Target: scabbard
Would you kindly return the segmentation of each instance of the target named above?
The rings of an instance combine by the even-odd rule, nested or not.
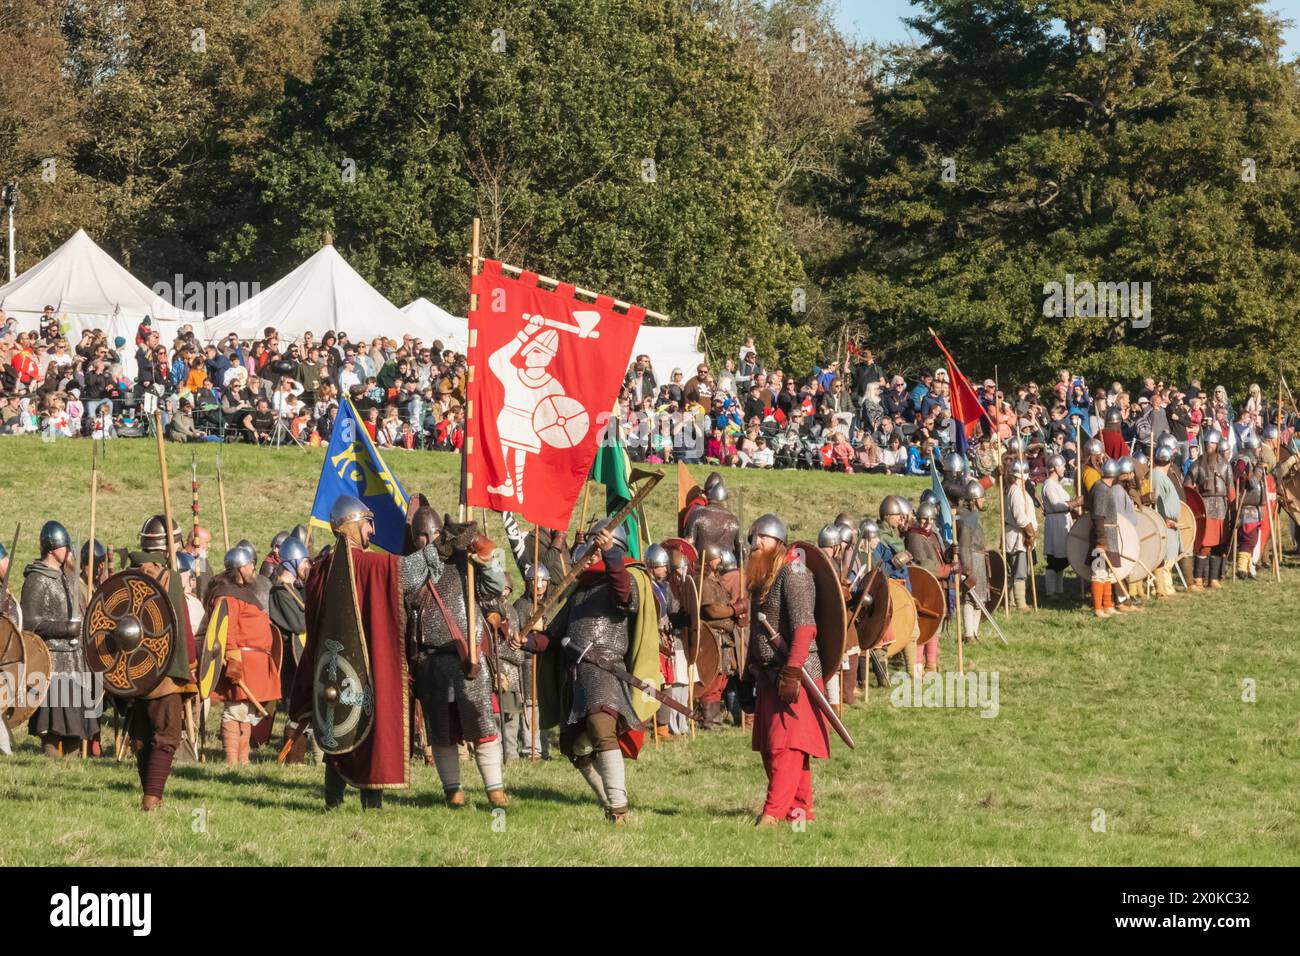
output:
[[[851,749],[855,749],[855,743],[850,733],[805,668],[800,667],[800,681],[815,707],[824,716],[840,738]],[[760,622],[768,634],[769,641],[777,651],[788,655],[788,649],[785,643],[775,631],[768,620],[764,619]]]
[[[617,665],[584,656],[585,652],[577,653],[573,649],[567,637],[560,642],[566,651],[573,655],[576,662],[589,664],[614,676],[630,686],[639,690],[691,720],[691,711],[684,705]]]

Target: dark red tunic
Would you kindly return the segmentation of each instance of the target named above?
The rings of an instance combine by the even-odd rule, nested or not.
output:
[[[396,555],[352,549],[361,619],[369,656],[374,689],[375,723],[367,739],[351,753],[324,758],[348,783],[363,789],[394,788],[408,786],[407,762],[409,722],[408,675],[404,649],[404,626]],[[294,715],[310,714],[316,650],[326,604],[325,591],[329,560],[314,564],[306,586],[306,643],[294,683],[290,713]]]

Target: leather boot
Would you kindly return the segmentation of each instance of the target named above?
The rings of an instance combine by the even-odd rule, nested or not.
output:
[[[1209,587],[1212,589],[1218,589],[1222,588],[1222,580],[1225,560],[1222,555],[1211,555],[1209,559]]]
[[[379,789],[362,789],[360,792],[360,801],[363,810],[368,809],[378,809],[382,808],[383,798],[383,790]]]
[[[346,782],[328,762],[325,767],[325,777],[324,786],[325,804],[327,811],[343,806]]]
[[[1245,551],[1239,550],[1237,554],[1236,565],[1236,575],[1239,580],[1244,580],[1253,577],[1251,570],[1251,555]]]

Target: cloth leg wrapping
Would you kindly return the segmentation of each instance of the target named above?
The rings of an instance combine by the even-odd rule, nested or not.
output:
[[[458,747],[453,744],[441,744],[433,743],[433,750],[435,766],[444,791],[448,793],[461,789],[460,769]]]
[[[484,783],[487,792],[504,789],[502,772],[503,756],[503,746],[499,737],[495,739],[473,745],[474,758]]]
[[[221,725],[221,736],[224,755],[226,764],[235,764],[239,763],[240,741],[240,724],[232,720],[222,720]]]
[[[1091,593],[1094,612],[1104,610],[1105,606],[1105,583],[1094,581],[1091,584]]]
[[[626,807],[628,802],[626,789],[624,761],[622,753],[616,746],[616,749],[597,751],[594,757],[594,764],[603,784],[608,808],[615,810]]]
[[[133,712],[138,711],[145,727],[137,727],[141,732],[139,739],[146,741],[141,751],[142,765],[139,769],[144,794],[161,798],[181,736],[182,711],[180,694],[168,694],[159,698],[135,702]]]
[[[253,725],[249,723],[238,723],[239,731],[239,740],[238,753],[239,763],[247,765],[250,761],[250,756],[251,738],[253,729]]]
[[[963,603],[963,614],[964,634],[968,637],[974,637],[978,636],[981,619],[981,613],[977,607],[972,603]]]
[[[1103,588],[1103,608],[1111,608],[1114,604],[1114,583],[1109,581],[1104,583]]]
[[[608,807],[608,797],[600,774],[595,767],[593,757],[590,755],[574,758],[573,763],[597,797],[602,807]]]

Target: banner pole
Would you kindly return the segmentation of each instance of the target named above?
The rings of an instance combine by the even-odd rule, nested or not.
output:
[[[531,736],[531,744],[530,757],[533,761],[540,759],[538,744],[539,740],[537,690],[537,657],[534,653],[531,657],[531,684],[532,688],[530,704],[531,714],[530,726]],[[540,528],[535,523],[534,530],[533,563],[532,567],[534,576],[532,592],[533,606],[533,614],[537,609],[537,586]]]
[[[470,271],[470,290],[468,300],[468,314],[470,318],[468,334],[469,338],[467,347],[471,361],[467,368],[466,395],[465,434],[462,441],[459,504],[459,519],[462,523],[467,520],[468,509],[467,502],[468,485],[470,478],[468,470],[468,455],[470,451],[471,433],[470,424],[474,411],[470,395],[470,390],[475,378],[475,367],[472,362],[476,346],[472,318],[478,306],[477,295],[473,290],[473,279],[478,275],[480,266],[480,246],[481,220],[476,216],[472,221]]]

